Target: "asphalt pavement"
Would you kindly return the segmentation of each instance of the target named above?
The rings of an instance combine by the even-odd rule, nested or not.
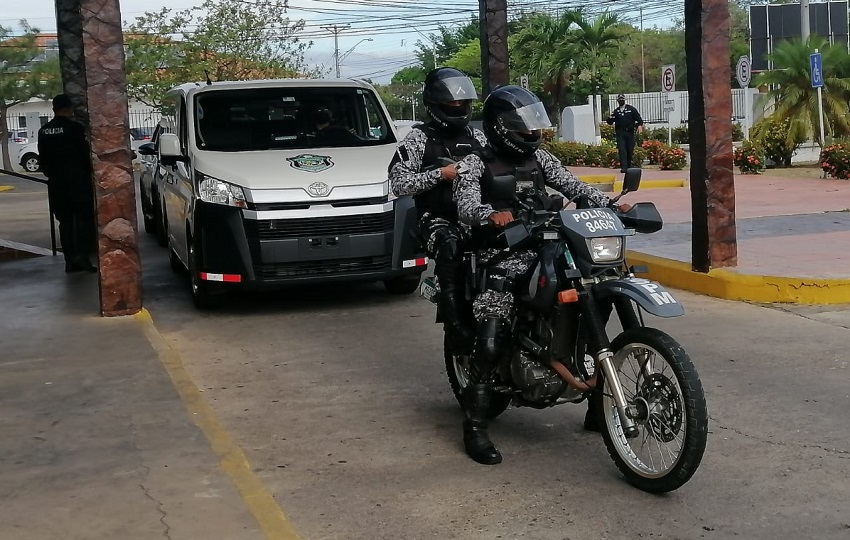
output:
[[[710,404],[711,434],[704,464],[690,483],[674,494],[658,498],[637,492],[621,480],[597,436],[581,432],[582,407],[510,411],[492,427],[506,460],[500,467],[479,467],[462,455],[459,415],[441,368],[440,335],[430,304],[411,297],[388,297],[378,285],[336,286],[238,298],[220,311],[201,314],[192,309],[185,277],[171,273],[163,249],[141,236],[146,313],[112,320],[98,317],[96,276],[63,273],[61,257],[42,256],[0,264],[0,413],[5,434],[0,443],[0,539],[269,538],[350,539],[395,538],[623,538],[848,538],[850,499],[847,342],[850,320],[848,306],[757,305],[677,292],[688,315],[657,324],[682,342],[699,368]],[[792,277],[840,286],[850,278],[839,246],[846,246],[850,182],[825,181],[800,187],[787,178],[738,177],[740,275],[758,270],[782,277],[781,268],[796,265]],[[652,189],[649,183],[626,201],[654,200],[668,223],[662,235],[647,236],[639,248],[651,255],[676,261],[688,239],[688,189]],[[45,246],[43,191],[22,181],[21,188],[0,193],[0,238]],[[785,245],[785,261],[757,251]],[[812,254],[831,252],[835,259],[814,261]]]

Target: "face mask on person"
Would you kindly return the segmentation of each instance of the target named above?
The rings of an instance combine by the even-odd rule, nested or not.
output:
[[[625,105],[625,100],[623,99],[621,99],[617,101],[618,103],[621,107]]]

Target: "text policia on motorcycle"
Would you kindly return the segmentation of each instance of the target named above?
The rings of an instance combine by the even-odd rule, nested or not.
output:
[[[623,192],[612,199],[568,173],[552,155],[540,148],[541,130],[550,126],[545,109],[535,95],[515,85],[495,89],[483,103],[486,144],[458,160],[454,189],[457,211],[469,237],[457,263],[468,278],[452,284],[449,294],[460,300],[460,316],[475,318],[476,332],[472,351],[454,347],[452,338],[444,341],[446,367],[452,391],[464,410],[463,435],[465,450],[473,460],[485,464],[501,463],[501,455],[487,434],[488,421],[504,412],[509,405],[542,408],[587,400],[590,406],[585,424],[601,431],[606,449],[627,481],[643,490],[657,493],[675,490],[687,482],[698,468],[706,445],[708,414],[703,389],[693,364],[684,349],[670,336],[644,324],[644,313],[669,318],[684,314],[683,308],[662,285],[636,276],[640,269],[625,266],[626,237],[638,233],[653,233],[662,227],[661,217],[652,203],[618,204],[620,197],[639,188],[640,169],[626,171]],[[421,284],[422,295],[437,304],[440,313],[444,304],[442,276],[437,272],[437,279],[427,278]],[[615,313],[623,330],[616,336],[609,336],[607,322]],[[564,196],[550,196],[549,188]]]

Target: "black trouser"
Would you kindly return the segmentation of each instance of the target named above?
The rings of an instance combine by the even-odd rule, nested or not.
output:
[[[624,172],[632,166],[632,161],[635,142],[634,130],[616,130],[616,140],[618,149],[621,172]]]
[[[51,208],[54,216],[59,222],[59,234],[63,254],[66,264],[81,264],[90,265],[88,255],[94,244],[94,221],[93,210],[85,210],[84,204],[73,206],[61,203],[57,208]]]

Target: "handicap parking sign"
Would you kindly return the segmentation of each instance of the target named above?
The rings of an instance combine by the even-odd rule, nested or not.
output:
[[[810,61],[811,83],[812,88],[824,87],[823,78],[823,74],[822,57],[821,53],[817,52],[810,55]]]

